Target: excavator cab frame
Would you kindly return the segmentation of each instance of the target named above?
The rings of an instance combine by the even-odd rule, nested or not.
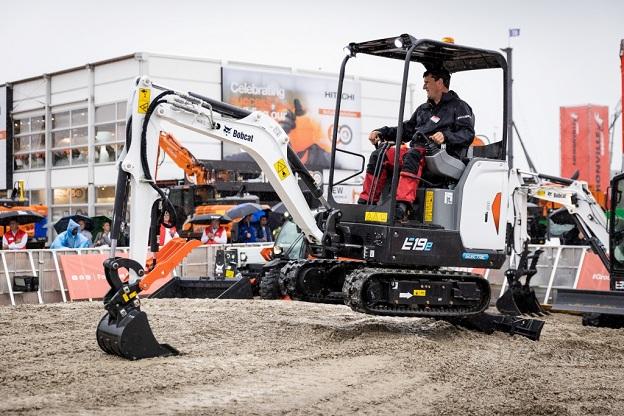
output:
[[[426,39],[419,39],[407,34],[399,36],[358,43],[351,43],[345,48],[346,54],[342,62],[339,74],[334,117],[334,126],[340,125],[340,114],[343,85],[347,64],[351,58],[361,54],[404,61],[398,118],[390,196],[378,204],[360,205],[338,203],[333,196],[333,189],[352,177],[335,180],[337,152],[346,152],[338,146],[338,130],[333,131],[327,198],[334,212],[327,212],[321,222],[326,225],[324,246],[342,244],[342,249],[337,250],[337,255],[361,258],[378,263],[405,266],[441,266],[497,268],[503,264],[506,255],[498,247],[503,247],[504,225],[500,225],[500,217],[504,217],[506,206],[504,198],[506,187],[500,184],[492,187],[492,191],[497,190],[495,199],[487,195],[489,205],[495,208],[485,212],[486,226],[494,230],[491,219],[496,219],[496,242],[484,248],[466,236],[473,231],[460,223],[461,212],[472,209],[461,204],[461,187],[467,183],[470,170],[480,165],[477,161],[481,158],[486,163],[505,162],[510,113],[509,92],[509,75],[506,61],[502,54],[498,52]],[[421,63],[426,68],[444,68],[451,73],[489,69],[501,69],[503,84],[503,132],[501,141],[488,145],[473,156],[474,163],[469,163],[459,180],[458,192],[451,196],[451,190],[440,192],[433,190],[426,197],[432,199],[455,200],[447,219],[431,223],[415,221],[400,224],[395,217],[397,187],[399,179],[400,153],[396,147],[401,144],[402,127],[411,62]],[[426,250],[403,250],[405,246],[414,241],[433,242],[433,253]],[[366,242],[367,237],[384,242],[384,247],[371,248]],[[507,166],[497,166],[499,176],[507,176]],[[435,247],[448,247],[437,254]],[[470,177],[470,181],[475,181],[476,172]],[[340,219],[332,220],[331,215],[338,215]],[[425,199],[425,194],[421,191],[419,199]]]
[[[401,93],[397,123],[397,138],[394,146],[400,146],[402,133],[402,124],[405,119],[404,114],[410,66],[412,62],[421,63],[426,69],[437,68],[444,68],[452,74],[456,72],[500,68],[503,72],[503,136],[501,141],[495,144],[496,149],[494,153],[497,157],[492,157],[490,152],[489,158],[506,159],[506,153],[508,130],[510,123],[509,98],[510,86],[508,68],[505,58],[498,52],[427,39],[418,39],[408,34],[403,34],[397,37],[386,38],[358,43],[350,43],[345,49],[346,55],[342,62],[339,74],[336,104],[334,116],[334,126],[338,126],[340,121],[340,111],[344,78],[348,61],[359,54],[363,54],[398,60],[402,60],[404,64],[401,87]],[[339,204],[333,197],[332,191],[334,187],[351,178],[334,181],[334,176],[337,152],[345,152],[338,148],[338,129],[334,129],[332,139],[332,150],[330,162],[330,171],[328,195],[328,201],[334,206],[341,209],[345,216],[349,215],[350,208],[349,204]],[[375,207],[388,213],[390,226],[395,224],[395,210],[396,190],[398,182],[400,152],[396,148],[392,181],[391,196],[385,204]],[[356,218],[362,217],[356,214]]]

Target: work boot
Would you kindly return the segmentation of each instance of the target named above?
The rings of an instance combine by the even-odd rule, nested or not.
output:
[[[360,198],[357,200],[357,204],[362,205],[367,205],[368,203],[368,201],[366,199]]]

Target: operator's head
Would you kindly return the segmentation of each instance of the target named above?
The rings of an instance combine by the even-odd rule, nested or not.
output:
[[[260,225],[262,226],[266,226],[268,221],[268,220],[266,216],[262,216],[260,219]]]
[[[167,211],[165,211],[163,215],[163,222],[165,223],[169,223],[170,221],[170,213]]]
[[[246,215],[243,219],[244,222],[246,223],[250,223],[252,218],[252,214],[248,214],[250,215]]]
[[[212,219],[210,224],[211,228],[216,229],[218,228],[220,224],[219,219]]]
[[[424,82],[423,87],[427,94],[427,98],[436,102],[439,102],[444,92],[448,92],[450,84],[450,74],[447,70],[440,68],[437,69],[430,69],[424,72],[423,77]]]
[[[103,223],[103,230],[106,234],[107,233],[110,231],[111,226],[110,222],[107,221]]]
[[[9,223],[9,224],[11,231],[16,232],[18,229],[18,224],[16,220],[11,220]]]
[[[78,222],[78,223],[80,226],[80,230],[84,230],[86,225],[86,222],[83,220],[81,218]]]

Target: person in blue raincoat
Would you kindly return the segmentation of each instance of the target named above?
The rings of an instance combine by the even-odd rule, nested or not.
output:
[[[89,248],[89,240],[85,236],[80,233],[80,225],[74,221],[70,219],[66,230],[58,235],[55,239],[49,249],[77,248]]]
[[[238,225],[238,243],[252,243],[257,241],[257,232],[256,227],[251,224],[252,215],[250,214],[246,216],[242,220]]]

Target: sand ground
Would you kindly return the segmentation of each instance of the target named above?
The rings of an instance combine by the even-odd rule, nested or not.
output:
[[[374,317],[353,313],[348,307],[279,301],[187,300],[146,300],[143,304],[159,342],[168,342],[184,353],[180,356],[130,362],[100,352],[95,339],[95,328],[103,312],[100,302],[0,307],[0,415],[33,414],[60,415],[73,414],[117,415],[134,414],[229,414],[233,415],[298,414],[343,415],[347,414],[478,415],[624,415],[624,331],[583,327],[578,317],[557,314],[547,317],[540,342],[503,334],[485,335],[427,319],[405,319]]]

